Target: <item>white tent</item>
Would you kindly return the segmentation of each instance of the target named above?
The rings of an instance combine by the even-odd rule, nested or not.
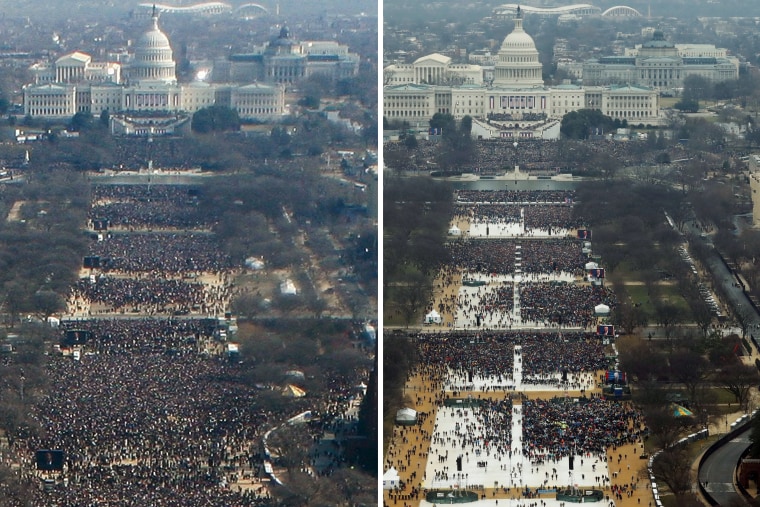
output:
[[[433,310],[425,316],[424,323],[427,324],[439,324],[443,321],[440,315],[436,310]]]
[[[289,370],[285,372],[286,377],[288,377],[302,380],[306,378],[303,372],[299,370]]]
[[[461,234],[461,230],[455,225],[448,230],[448,234],[454,236],[460,236]]]
[[[376,342],[377,335],[375,327],[368,323],[364,326],[363,332],[365,337],[372,342]]]
[[[598,315],[609,315],[610,311],[610,307],[604,304],[600,304],[595,306],[595,314]]]
[[[414,409],[408,408],[403,408],[398,410],[396,414],[395,423],[403,425],[411,425],[416,424],[417,420],[417,413]]]
[[[383,489],[388,490],[395,489],[400,487],[400,479],[399,475],[397,471],[394,467],[392,467],[383,474]]]
[[[585,264],[585,268],[586,270],[597,269],[599,268],[598,264],[595,262],[589,262]]]
[[[280,283],[280,288],[281,294],[286,295],[297,295],[297,290],[292,280],[288,279]]]
[[[246,268],[254,270],[260,270],[264,268],[265,264],[261,259],[254,257],[250,257],[245,260],[245,264]]]

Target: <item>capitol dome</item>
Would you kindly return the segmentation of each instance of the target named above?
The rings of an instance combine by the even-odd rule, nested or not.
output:
[[[522,27],[521,19],[520,18],[519,29],[518,28],[518,23],[516,23],[515,28],[504,40],[501,46],[501,49],[520,49],[537,50],[533,39]]]
[[[144,33],[138,40],[135,46],[138,48],[145,50],[167,50],[171,51],[171,46],[168,37],[158,28],[158,18],[153,18],[154,20],[152,29]]]
[[[499,50],[494,70],[494,85],[502,87],[515,88],[530,88],[543,86],[542,67],[534,41],[531,36],[524,31],[522,24],[522,15],[519,6],[514,21],[515,25],[513,30],[504,40]]]
[[[133,57],[129,66],[129,79],[133,82],[149,81],[151,82],[176,83],[175,63],[173,59],[173,52],[168,38],[160,29],[158,25],[158,13],[154,10],[152,18],[152,27],[139,38],[135,44]]]

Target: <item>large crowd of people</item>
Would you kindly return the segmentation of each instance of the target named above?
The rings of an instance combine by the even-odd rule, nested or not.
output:
[[[105,271],[115,271],[133,273],[157,270],[163,273],[209,272],[218,273],[232,268],[230,258],[222,253],[214,235],[209,233],[109,233],[102,240],[93,242],[89,249],[89,255],[100,257],[101,268]]]
[[[596,323],[595,307],[600,304],[604,304],[612,308],[616,305],[616,299],[613,291],[605,287],[562,283],[544,283],[529,282],[520,284],[520,312],[523,320],[548,325],[555,324],[560,326],[588,328]]]
[[[545,204],[530,204],[526,205],[514,204],[483,203],[472,205],[468,205],[459,203],[454,206],[454,220],[466,219],[470,224],[489,224],[493,225],[506,224],[518,224],[522,222],[526,230],[533,229],[562,232],[572,229],[584,227],[584,220],[573,216],[572,206],[564,204],[549,205]]]
[[[65,454],[68,484],[64,495],[76,501],[67,505],[169,505],[175,500],[195,505],[226,506],[233,496],[238,505],[264,505],[268,502],[252,492],[230,495],[234,491],[223,487],[231,469],[252,474],[262,463],[258,455],[250,447],[267,427],[267,421],[278,418],[277,412],[255,408],[258,393],[242,382],[237,366],[219,358],[203,357],[186,347],[172,349],[172,353],[102,347],[96,353],[84,355],[79,361],[63,356],[51,358],[48,368],[53,388],[35,414],[44,432],[25,442],[30,457],[36,449],[61,449]],[[136,326],[127,326],[131,340],[151,340],[149,336],[141,337],[138,330],[152,327],[143,321]]]
[[[606,453],[608,448],[636,441],[640,435],[643,421],[640,412],[630,404],[607,400],[597,396],[581,398],[577,401],[563,398],[523,400],[523,452],[533,463],[554,461],[572,455],[587,455],[587,459],[606,460]]]
[[[67,314],[77,316],[60,321],[60,344],[47,357],[46,371],[49,387],[32,415],[40,429],[14,442],[10,454],[20,467],[34,497],[30,505],[109,506],[155,506],[244,507],[281,505],[266,487],[274,472],[263,465],[273,458],[263,451],[264,435],[297,413],[309,411],[314,421],[302,427],[306,441],[314,442],[299,465],[313,474],[328,475],[344,465],[345,455],[332,437],[320,443],[327,433],[339,435],[356,430],[356,423],[343,418],[355,401],[360,372],[326,367],[310,397],[285,399],[279,387],[283,371],[264,384],[254,384],[251,365],[226,348],[224,315],[229,309],[233,275],[229,259],[223,254],[213,234],[196,230],[209,224],[208,218],[198,213],[196,193],[191,186],[149,185],[94,185],[89,225],[102,236],[91,244],[88,256],[101,262],[70,288]],[[62,450],[66,459],[62,470],[35,473],[35,451],[42,449]],[[121,228],[130,230],[106,231],[104,226]],[[43,489],[41,479],[52,479]],[[166,227],[179,230],[152,232]]]
[[[150,315],[172,312],[188,313],[193,310],[204,313],[224,312],[223,304],[228,294],[224,288],[207,287],[201,283],[191,283],[183,280],[171,279],[137,278],[118,278],[107,276],[100,276],[93,282],[88,279],[81,279],[72,286],[70,299],[74,301],[82,301],[91,308],[95,304],[104,305],[104,312],[126,312]]]
[[[565,239],[553,239],[521,241],[521,262],[523,271],[527,273],[544,273],[566,272],[578,276],[583,274],[586,257],[582,252],[582,243],[578,240],[563,238]]]
[[[93,190],[93,204],[89,213],[89,220],[107,220],[110,226],[131,229],[160,228],[204,228],[213,222],[213,217],[209,217],[207,213],[199,208],[196,188],[190,186],[176,185],[94,185]]]
[[[568,171],[578,167],[578,163],[600,157],[608,157],[625,166],[646,163],[653,164],[657,152],[642,150],[639,144],[606,140],[565,140],[561,141],[521,139],[515,149],[514,139],[500,138],[498,139],[478,140],[473,144],[474,152],[470,160],[459,165],[458,171],[480,174],[497,174],[512,171],[516,165],[523,170],[540,171],[554,173]],[[386,142],[383,147],[387,160],[392,161],[392,168],[401,171],[424,171],[429,169],[428,161],[435,160],[441,149],[439,141],[419,140],[416,147],[412,151],[402,142]],[[399,156],[411,152],[414,156]]]
[[[451,264],[466,272],[472,273],[501,274],[509,274],[514,272],[515,262],[516,242],[512,240],[501,240],[463,239],[451,242],[447,244],[450,254]]]
[[[431,443],[430,451],[423,451],[422,487],[454,487],[449,451],[472,458],[485,451],[489,459],[509,452],[511,472],[504,463],[496,464],[512,484],[524,485],[520,459],[525,458],[533,475],[541,468],[541,488],[568,480],[558,475],[558,469],[567,470],[569,456],[586,463],[585,476],[579,473],[575,481],[594,488],[613,487],[606,463],[610,449],[639,441],[644,426],[640,413],[628,403],[603,399],[599,390],[600,372],[610,368],[609,348],[594,331],[599,321],[594,308],[601,303],[614,309],[616,302],[614,291],[586,280],[585,265],[589,260],[588,244],[566,235],[572,230],[586,225],[573,215],[574,192],[559,191],[459,190],[456,195],[453,222],[495,226],[523,222],[525,233],[511,239],[459,238],[448,242],[450,261],[442,267],[434,289],[434,299],[428,308],[455,318],[447,323],[446,331],[430,329],[414,336],[418,361],[410,375],[416,377],[413,398],[432,404],[441,415],[428,433],[420,422],[414,442],[427,438]],[[408,475],[413,456],[421,448],[415,444],[404,455],[391,451],[386,462]],[[531,235],[531,229],[556,230],[558,234]],[[477,402],[465,408],[452,403],[457,400]],[[415,498],[419,493],[415,487],[401,491]],[[408,439],[409,429],[393,434]],[[518,494],[530,499],[529,487]],[[474,466],[486,466],[476,456]],[[418,485],[416,470],[409,477]],[[390,495],[391,502],[399,502],[399,495]],[[483,473],[470,469],[479,478]],[[494,496],[502,489],[495,485]]]
[[[541,240],[531,239],[520,240],[514,239],[479,239],[465,238],[449,242],[447,246],[452,264],[466,273],[476,273],[506,275],[515,272],[516,262],[520,262],[521,272],[541,274],[566,272],[578,276],[582,276],[587,256],[582,253],[583,246],[580,241],[566,238]]]
[[[559,372],[576,373],[589,372],[595,372],[609,368],[609,363],[603,346],[598,338],[590,333],[574,332],[565,332],[561,333],[549,333],[530,339],[521,339],[521,353],[524,382],[526,377],[539,378],[543,376],[554,376]]]
[[[456,192],[455,197],[456,201],[460,203],[467,203],[471,206],[478,203],[509,204],[552,203],[571,203],[575,198],[575,190],[483,190],[461,189]]]
[[[576,331],[565,332],[495,331],[454,331],[443,333],[423,333],[416,336],[421,370],[443,371],[452,375],[512,378],[516,348],[520,351],[523,378],[538,377],[547,374],[593,372],[603,370],[609,366],[604,349],[599,340],[593,333]]]

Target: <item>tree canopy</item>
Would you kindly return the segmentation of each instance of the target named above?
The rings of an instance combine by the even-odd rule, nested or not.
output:
[[[562,118],[560,130],[563,136],[567,138],[578,139],[586,139],[591,135],[597,132],[601,133],[610,131],[614,129],[625,125],[618,120],[614,120],[608,116],[602,114],[601,111],[593,109],[581,109],[569,113]]]
[[[239,129],[240,125],[240,119],[236,111],[230,108],[222,106],[212,106],[202,109],[193,114],[191,125],[193,131],[199,133],[205,133],[231,131],[235,131]]]

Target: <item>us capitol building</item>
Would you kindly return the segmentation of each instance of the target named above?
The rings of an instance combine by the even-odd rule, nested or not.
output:
[[[286,28],[250,62],[243,72],[215,72],[231,79],[223,83],[194,82],[186,84],[177,84],[176,67],[169,39],[159,28],[158,15],[154,8],[151,20],[152,26],[134,43],[134,51],[124,63],[93,62],[90,56],[78,51],[62,56],[50,64],[35,64],[31,69],[35,82],[24,87],[24,113],[32,117],[53,118],[69,118],[80,112],[98,116],[104,111],[136,117],[161,114],[192,113],[213,105],[223,105],[236,110],[241,119],[272,120],[285,114],[284,85],[317,72],[331,72],[335,67],[339,76],[354,75],[358,69],[358,56],[348,64],[326,55],[315,55],[297,54],[299,46],[291,41]],[[325,46],[336,43],[324,42],[314,48],[326,52],[335,48]]]
[[[554,139],[559,137],[559,120],[567,113],[585,108],[599,110],[605,115],[632,125],[658,125],[660,120],[657,91],[653,88],[637,85],[592,86],[561,85],[552,87],[545,86],[542,79],[542,67],[534,41],[523,29],[521,12],[517,10],[514,29],[504,40],[499,50],[491,81],[485,81],[480,65],[453,65],[450,58],[437,54],[422,57],[411,64],[391,65],[384,68],[383,114],[390,121],[405,121],[414,126],[424,126],[437,113],[452,114],[458,121],[467,114],[473,118],[473,135],[485,138],[510,137]]]

